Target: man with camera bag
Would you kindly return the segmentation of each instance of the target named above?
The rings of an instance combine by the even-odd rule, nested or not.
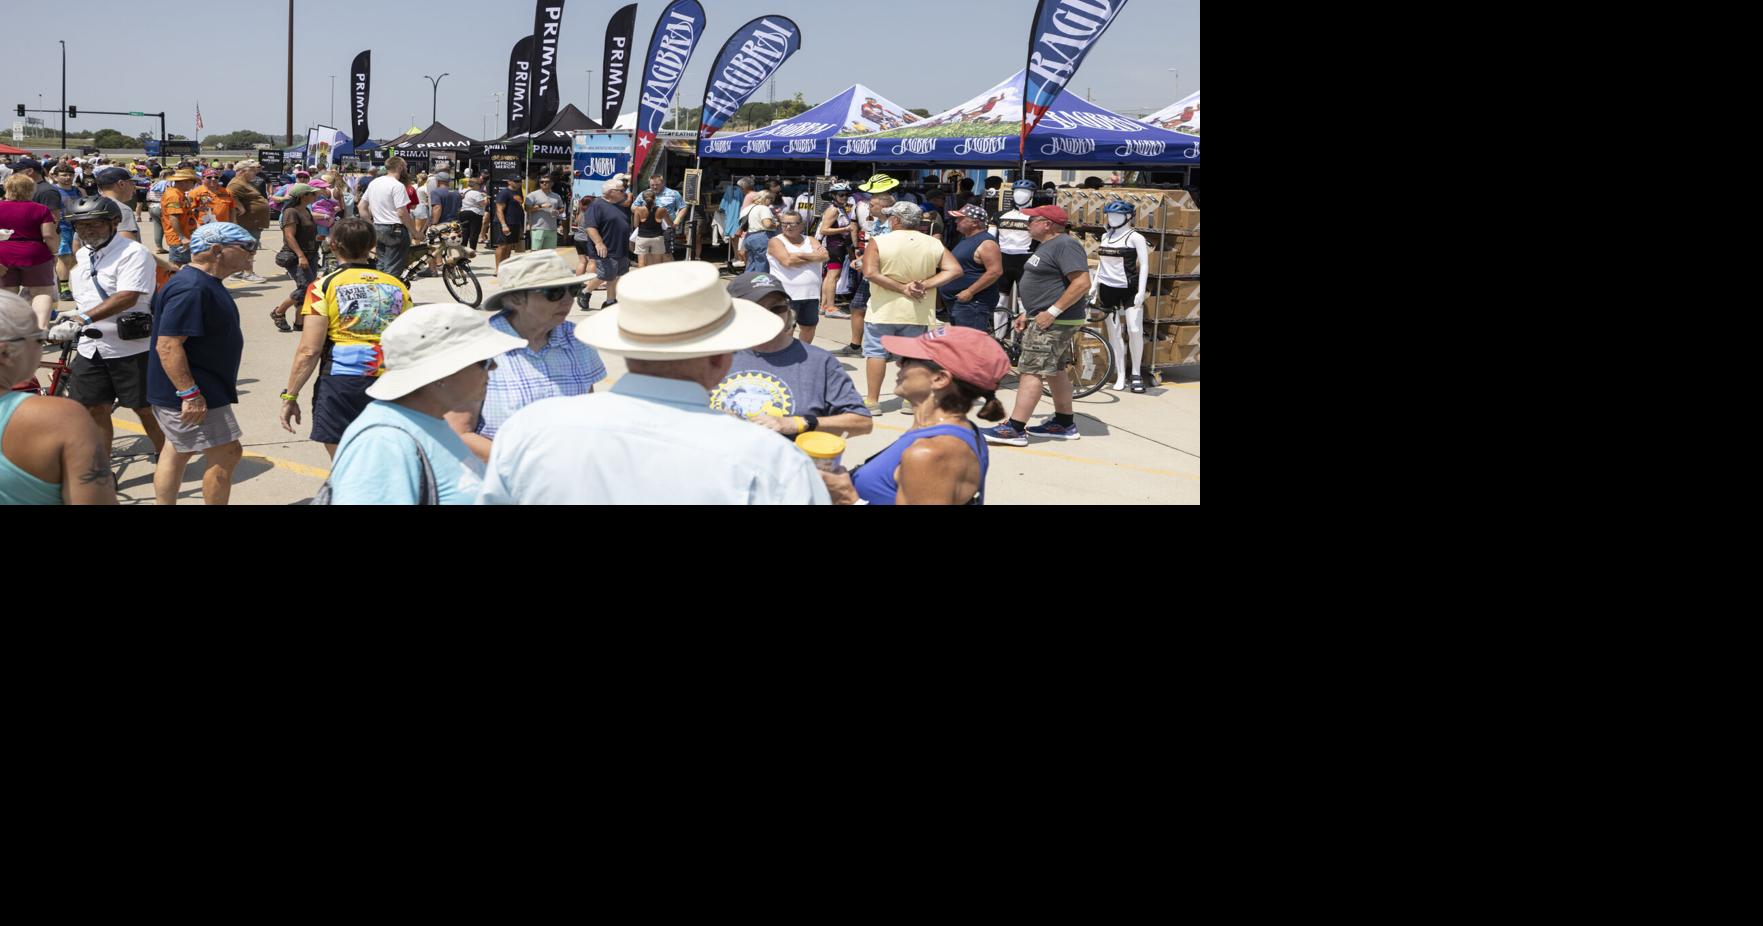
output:
[[[110,447],[113,436],[112,411],[117,403],[135,411],[157,455],[165,441],[147,399],[147,355],[151,318],[148,312],[156,286],[156,258],[145,246],[118,233],[123,209],[109,196],[82,197],[64,216],[84,246],[78,250],[70,280],[77,311],[54,326],[49,333],[54,340],[79,340],[78,352],[71,362],[68,397],[85,406],[102,433],[105,449]],[[80,332],[93,328],[102,336],[82,339]]]

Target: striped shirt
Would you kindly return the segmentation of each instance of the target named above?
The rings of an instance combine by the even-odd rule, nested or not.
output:
[[[552,331],[544,348],[536,352],[524,345],[497,357],[497,367],[489,375],[485,399],[476,433],[492,440],[497,431],[520,409],[546,398],[586,395],[594,385],[608,377],[597,351],[575,338],[573,323],[565,321]],[[491,327],[503,333],[519,337],[505,312],[499,312],[489,320]]]

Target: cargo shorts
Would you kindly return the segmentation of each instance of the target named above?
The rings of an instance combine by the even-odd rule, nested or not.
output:
[[[1074,347],[1079,327],[1056,324],[1045,332],[1035,325],[1031,314],[1023,339],[1018,366],[1018,374],[1048,377],[1067,370],[1074,358]]]

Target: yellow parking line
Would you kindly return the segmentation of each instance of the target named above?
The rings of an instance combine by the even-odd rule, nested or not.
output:
[[[1202,478],[1196,474],[1154,469],[1127,464],[1087,459],[1046,451],[1003,446],[996,448],[1012,451],[1016,453],[1092,466],[1121,469],[1153,475],[1200,482]],[[874,429],[906,434],[908,429],[878,424]]]
[[[274,467],[297,474],[321,480],[329,479],[330,471],[253,453],[244,453],[245,458],[265,461]],[[146,433],[140,425],[113,416],[113,425],[129,432],[142,435]]]

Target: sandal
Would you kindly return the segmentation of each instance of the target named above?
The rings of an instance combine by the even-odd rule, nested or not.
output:
[[[287,321],[285,315],[285,310],[275,311],[270,312],[272,320],[280,332],[289,332],[293,330]]]

